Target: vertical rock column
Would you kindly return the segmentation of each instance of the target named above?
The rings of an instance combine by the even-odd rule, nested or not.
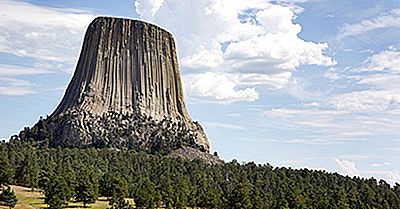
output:
[[[73,112],[94,117],[100,117],[106,113],[113,112],[124,114],[141,114],[160,120],[166,117],[185,123],[196,136],[195,142],[204,147],[208,152],[209,148],[208,141],[201,126],[197,123],[193,122],[187,112],[183,98],[182,84],[179,70],[174,39],[170,33],[154,25],[142,21],[107,17],[98,17],[90,24],[85,36],[77,67],[61,102],[50,117],[56,117],[65,115]],[[81,121],[78,126],[80,130],[67,130],[71,132],[78,132],[91,127],[86,127],[87,121]]]

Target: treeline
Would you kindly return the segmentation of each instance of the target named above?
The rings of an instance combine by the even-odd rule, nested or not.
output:
[[[396,209],[400,208],[400,185],[391,186],[382,180],[378,182],[374,179],[351,178],[334,173],[304,169],[296,170],[289,168],[275,168],[269,165],[258,165],[254,163],[240,164],[236,161],[218,165],[212,165],[199,161],[187,161],[132,151],[121,151],[110,149],[97,149],[35,148],[29,143],[14,140],[10,143],[4,143],[0,144],[1,159],[0,172],[1,181],[30,187],[44,189],[46,196],[46,202],[57,201],[50,198],[60,194],[61,201],[67,201],[73,198],[80,201],[92,202],[99,196],[109,197],[113,208],[121,208],[128,207],[122,197],[129,197],[134,198],[137,208],[154,208],[160,206],[171,208],[197,207],[204,208],[236,208],[245,209],[256,208],[301,209]]]

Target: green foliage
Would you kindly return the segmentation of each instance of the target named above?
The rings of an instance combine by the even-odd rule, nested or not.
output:
[[[0,147],[1,148],[0,151],[0,189],[2,185],[9,184],[12,182],[13,176],[13,170],[11,166],[7,157],[5,148],[4,147]]]
[[[173,195],[173,208],[180,209],[186,208],[186,207],[188,204],[188,199],[190,191],[190,182],[188,177],[186,176],[181,176],[178,181],[178,182],[175,183],[174,190],[175,191]]]
[[[112,197],[109,202],[110,207],[111,205],[110,209],[130,209],[132,208],[126,200],[125,202],[124,196],[125,198],[124,194],[120,193],[119,194],[117,190],[113,190],[112,193]]]
[[[97,178],[97,177],[94,172],[88,169],[83,169],[79,174],[79,178],[78,178],[76,187],[75,188],[75,199],[79,201],[83,202],[85,208],[87,203],[93,203],[98,197],[98,192],[99,184]]]
[[[17,201],[17,198],[15,194],[15,193],[10,186],[7,186],[0,194],[0,204],[1,204],[5,205],[10,207],[8,208],[12,208],[16,205]]]
[[[140,180],[139,187],[135,196],[135,201],[136,207],[141,208],[151,208],[149,209],[155,208],[156,203],[155,200],[154,195],[155,197],[155,186],[153,182],[152,183],[148,177],[146,177]],[[167,200],[166,204],[168,205],[169,202]]]
[[[99,185],[100,185],[99,191],[101,196],[110,197],[114,196],[113,195],[113,189],[116,187],[115,182],[118,179],[118,181],[122,181],[120,178],[116,178],[115,175],[109,172],[107,172],[103,174],[99,181]],[[124,190],[126,193],[126,188]],[[119,186],[118,184],[117,182],[117,186]],[[125,185],[124,185],[125,187],[127,186]]]
[[[250,182],[248,178],[244,176],[240,177],[240,181],[236,184],[234,189],[232,193],[231,200],[229,203],[229,208],[238,209],[242,208],[243,209],[248,209],[252,208],[252,202],[250,198],[251,190],[251,186]]]
[[[297,170],[289,168],[274,168],[269,165],[258,165],[254,163],[240,164],[236,161],[217,165],[210,165],[198,160],[192,161],[187,161],[156,155],[150,155],[132,150],[98,149],[37,148],[33,150],[31,143],[16,141],[0,144],[0,151],[4,149],[11,168],[26,170],[23,166],[26,159],[26,154],[32,151],[35,153],[39,170],[39,185],[45,192],[45,201],[52,208],[61,208],[67,200],[74,196],[81,200],[94,201],[99,193],[110,198],[111,208],[128,208],[125,198],[134,198],[137,208],[183,208],[187,207],[208,208],[244,208],[261,209],[265,208],[292,209],[387,209],[398,209],[400,204],[400,184],[392,187],[382,180],[378,182],[374,179],[352,178],[333,173],[305,169]],[[26,184],[25,178],[20,177],[26,172],[17,172],[13,180],[17,184]],[[74,195],[69,192],[75,190]]]
[[[23,159],[17,168],[17,174],[18,180],[16,180],[22,184],[22,185],[30,187],[32,189],[38,186],[39,175],[40,169],[38,162],[37,156],[35,151],[33,147],[29,147]]]
[[[63,207],[69,199],[68,198],[68,187],[66,181],[60,176],[51,176],[48,181],[46,187],[44,191],[45,197],[45,203],[48,204],[50,209],[59,209],[63,208]]]
[[[126,209],[131,208],[131,207],[125,199],[126,198],[128,193],[127,190],[127,183],[124,179],[110,175],[110,173],[105,173],[107,174],[104,174],[102,179],[102,183],[100,183],[100,187],[101,187],[105,186],[108,191],[105,191],[105,189],[102,189],[106,196],[110,197],[109,196],[110,192],[111,194],[111,198],[109,202],[110,208],[113,209]]]

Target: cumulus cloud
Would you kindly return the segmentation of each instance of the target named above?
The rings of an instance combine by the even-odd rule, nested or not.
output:
[[[389,12],[368,20],[364,20],[360,22],[352,24],[346,24],[343,26],[339,32],[338,38],[342,38],[350,36],[354,36],[366,33],[367,32],[383,28],[394,27],[400,27],[400,9],[394,9]]]
[[[327,43],[317,43],[301,39],[297,36],[301,31],[301,25],[292,22],[296,17],[296,12],[301,12],[292,6],[285,6],[272,4],[267,1],[257,0],[242,1],[238,0],[223,0],[187,1],[169,0],[157,1],[135,0],[136,12],[144,19],[158,24],[174,33],[177,42],[181,65],[186,75],[185,82],[190,83],[185,85],[187,93],[198,100],[219,102],[226,103],[238,101],[255,101],[258,97],[256,86],[263,86],[270,89],[284,88],[289,82],[293,71],[301,65],[311,64],[316,65],[330,66],[336,63],[324,53],[328,48]],[[198,79],[209,77],[215,80],[223,80],[222,84],[214,84],[218,87],[214,89],[210,82],[198,83]]]
[[[46,7],[18,1],[2,0],[0,3],[0,16],[2,20],[0,23],[0,52],[11,54],[21,57],[28,57],[40,60],[63,63],[67,63],[73,65],[77,56],[81,42],[82,36],[86,27],[95,16],[85,11]]]
[[[228,103],[236,101],[253,101],[257,100],[259,96],[255,89],[256,88],[246,88],[237,90],[235,88],[239,81],[228,74],[217,74],[210,72],[206,72],[208,73],[190,75],[185,77],[185,83],[187,94],[192,101],[200,100],[204,98],[202,97],[207,97],[219,103]],[[201,94],[201,98],[197,97]]]
[[[348,160],[334,159],[334,160],[336,164],[339,169],[339,172],[344,175],[353,176],[360,176],[360,172],[359,171],[356,167],[356,164],[353,162]]]

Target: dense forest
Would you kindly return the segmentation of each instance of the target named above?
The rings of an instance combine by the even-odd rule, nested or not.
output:
[[[194,207],[207,208],[236,208],[245,209],[249,208],[308,209],[396,209],[400,208],[400,184],[392,187],[383,180],[368,179],[346,177],[338,174],[305,169],[297,170],[289,168],[275,168],[270,165],[260,165],[253,163],[242,164],[234,161],[222,164],[211,165],[201,161],[188,161],[157,155],[151,155],[133,150],[127,151],[111,149],[89,149],[36,147],[31,143],[15,140],[10,142],[0,144],[0,184],[14,184],[43,189],[45,196],[45,202],[52,208],[61,208],[67,200],[72,199],[86,203],[92,202],[100,196],[109,197],[111,208],[129,208],[123,197],[135,198],[136,208],[153,208],[157,207],[176,208]]]

